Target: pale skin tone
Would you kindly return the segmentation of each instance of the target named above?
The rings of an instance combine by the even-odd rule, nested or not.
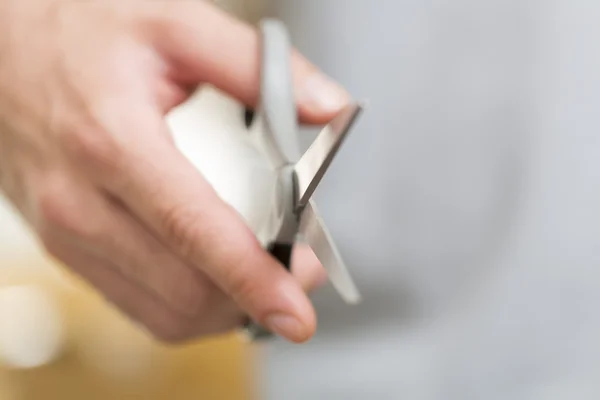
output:
[[[225,203],[174,145],[164,119],[165,114],[186,99],[198,85],[211,84],[251,107],[258,97],[259,39],[255,29],[222,13],[212,5],[196,0],[0,0],[0,188],[40,239],[46,251],[85,279],[126,315],[164,342],[177,342],[238,328],[247,315],[294,343],[306,341],[315,333],[316,315],[306,293],[323,280],[323,271],[311,251],[303,247],[295,252],[291,275],[262,248],[238,214]],[[292,63],[299,118],[305,123],[326,123],[347,100],[346,92],[326,78],[302,56],[294,52]]]

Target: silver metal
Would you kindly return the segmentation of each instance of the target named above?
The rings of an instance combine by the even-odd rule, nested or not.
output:
[[[277,20],[263,20],[260,25],[262,34],[262,61],[260,102],[255,121],[249,132],[277,173],[272,210],[267,223],[268,231],[267,246],[273,255],[289,268],[287,260],[290,250],[301,234],[326,270],[333,285],[347,303],[358,303],[360,295],[331,237],[319,215],[311,197],[363,107],[358,103],[347,106],[321,132],[313,144],[303,156],[299,157],[297,137],[297,124],[296,107],[293,95],[290,59],[291,49],[285,27]],[[268,331],[252,321],[248,321],[244,329],[245,337],[250,340],[272,336]]]
[[[275,201],[280,203],[275,209],[279,217],[279,225],[272,241],[273,243],[288,244],[293,244],[296,240],[299,229],[299,216],[297,212],[295,197],[297,181],[293,165],[289,165],[284,167],[280,170],[276,184],[278,188],[276,191],[277,200]]]
[[[296,162],[300,156],[297,134],[297,115],[293,92],[291,69],[291,47],[287,31],[282,23],[276,20],[264,19],[260,25],[262,36],[261,61],[260,101],[256,117],[257,128],[253,129],[254,135],[260,144],[265,155],[275,169],[279,169],[288,164]]]
[[[320,182],[360,112],[363,108],[361,104],[355,103],[349,105],[345,108],[328,124],[324,127],[315,140],[309,148],[295,165],[295,169],[298,181],[299,198],[297,206],[301,208],[305,206]]]
[[[257,340],[270,338],[274,335],[269,331],[255,322],[249,321],[243,328],[241,332],[244,339],[249,342],[255,341]]]
[[[319,215],[313,200],[309,200],[303,211],[299,230],[304,240],[311,248],[327,272],[330,280],[332,284],[345,302],[355,304],[360,302],[361,296],[337,248],[334,243],[332,238],[324,223]]]

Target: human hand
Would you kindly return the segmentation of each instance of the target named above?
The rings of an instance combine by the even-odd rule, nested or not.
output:
[[[163,116],[186,99],[202,83],[210,84],[251,106],[258,100],[259,40],[256,30],[230,17],[205,2],[194,0],[151,1],[135,0],[70,1],[66,0],[0,0],[0,187],[37,234],[47,251],[82,276],[132,319],[138,321],[162,341],[174,342],[229,330],[241,324],[245,314],[289,340],[299,343],[311,338],[316,326],[314,310],[305,293],[322,279],[321,267],[309,248],[300,249],[295,253],[292,267],[295,277],[285,271],[262,247],[234,209],[227,205],[174,145]],[[323,77],[311,64],[294,51],[292,62],[295,91],[300,119],[309,123],[325,123],[346,103],[346,92]]]

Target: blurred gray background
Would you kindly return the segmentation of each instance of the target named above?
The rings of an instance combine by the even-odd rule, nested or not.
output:
[[[316,200],[364,295],[364,303],[355,307],[344,305],[330,287],[313,296],[319,315],[319,333],[309,345],[295,346],[281,342],[269,346],[261,373],[263,398],[270,400],[523,399],[600,399],[600,117],[600,2],[589,0],[267,0],[268,14],[286,21],[294,44],[320,67],[347,86],[355,97],[370,99],[370,104],[318,191]]]

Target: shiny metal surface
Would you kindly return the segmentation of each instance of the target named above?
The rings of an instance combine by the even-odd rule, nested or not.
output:
[[[262,63],[260,87],[260,103],[256,120],[257,127],[253,130],[253,134],[258,140],[262,149],[272,166],[276,169],[297,161],[300,156],[297,140],[297,112],[293,95],[290,59],[290,40],[285,26],[278,21],[265,18],[260,24],[262,37],[261,56]]]
[[[290,246],[302,235],[328,273],[331,282],[346,303],[358,303],[361,297],[341,257],[310,198],[324,175],[363,106],[357,103],[345,107],[320,133],[314,142],[302,157],[297,156],[297,123],[295,103],[292,95],[289,59],[289,41],[284,26],[278,21],[266,20],[261,23],[262,41],[261,102],[256,120],[250,130],[251,137],[277,174],[273,195],[272,210],[264,228],[268,231],[261,234],[261,240],[272,255],[286,268],[290,268],[289,253],[280,253],[274,249]],[[270,333],[249,319],[243,329],[246,338],[252,340],[271,337]]]
[[[363,109],[363,105],[359,103],[353,103],[344,108],[329,124],[324,127],[312,144],[296,164],[295,169],[298,181],[298,196],[299,198],[297,206],[300,209],[305,206],[324,175],[351,128],[357,117]]]
[[[304,240],[312,249],[314,253],[326,270],[332,284],[345,302],[353,304],[360,302],[361,296],[323,221],[320,217],[313,201],[309,200],[302,214],[299,230]]]

